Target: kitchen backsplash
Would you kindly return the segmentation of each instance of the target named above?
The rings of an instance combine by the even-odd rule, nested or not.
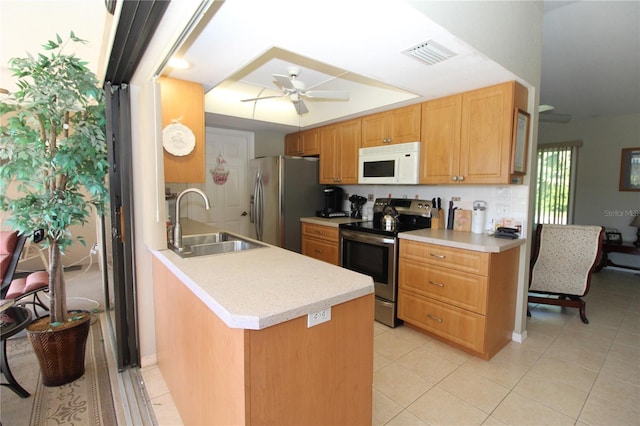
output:
[[[454,207],[472,210],[473,202],[479,199],[487,203],[485,230],[492,230],[499,226],[522,227],[522,236],[527,237],[526,223],[528,200],[528,186],[524,185],[504,186],[453,186],[449,185],[429,186],[424,185],[416,186],[370,185],[342,185],[345,192],[344,210],[348,212],[350,207],[347,198],[352,194],[360,195],[368,198],[372,194],[374,199],[382,197],[408,198],[431,199],[440,197],[442,201],[442,208],[447,209],[452,198],[459,198],[461,201],[454,201]],[[373,203],[369,200],[362,209],[365,215],[368,207],[372,207]]]

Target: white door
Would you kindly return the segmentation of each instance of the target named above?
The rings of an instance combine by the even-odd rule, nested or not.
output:
[[[249,217],[249,199],[247,179],[247,171],[249,156],[253,154],[254,133],[240,131],[206,127],[206,158],[205,162],[206,172],[205,190],[211,202],[211,209],[206,212],[206,222],[219,228],[243,235],[249,235],[250,230]]]

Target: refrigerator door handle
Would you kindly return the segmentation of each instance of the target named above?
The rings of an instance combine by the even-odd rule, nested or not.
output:
[[[263,210],[264,206],[263,195],[262,176],[261,171],[257,172],[255,187],[254,188],[254,197],[253,214],[255,223],[256,235],[258,240],[261,241],[262,240],[263,214]]]

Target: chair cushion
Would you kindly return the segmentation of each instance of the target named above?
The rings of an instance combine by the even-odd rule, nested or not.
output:
[[[49,276],[47,272],[43,271],[38,271],[30,274],[26,277],[13,280],[5,297],[5,299],[16,299],[31,292],[47,288],[49,283]]]
[[[12,256],[15,249],[18,238],[18,231],[0,231],[0,281],[2,281],[11,261]]]
[[[557,293],[580,296],[585,294],[591,269],[596,261],[598,254],[601,227],[597,226],[567,225],[550,225],[544,224],[540,236],[540,248],[538,257],[532,270],[532,278],[529,290],[534,291]]]

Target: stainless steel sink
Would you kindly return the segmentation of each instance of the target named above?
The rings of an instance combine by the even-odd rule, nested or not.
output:
[[[169,242],[168,247],[181,257],[186,258],[217,254],[238,252],[257,248],[266,247],[265,245],[245,239],[236,235],[225,232],[219,232],[217,233],[187,235],[182,237],[183,248],[179,249]]]

